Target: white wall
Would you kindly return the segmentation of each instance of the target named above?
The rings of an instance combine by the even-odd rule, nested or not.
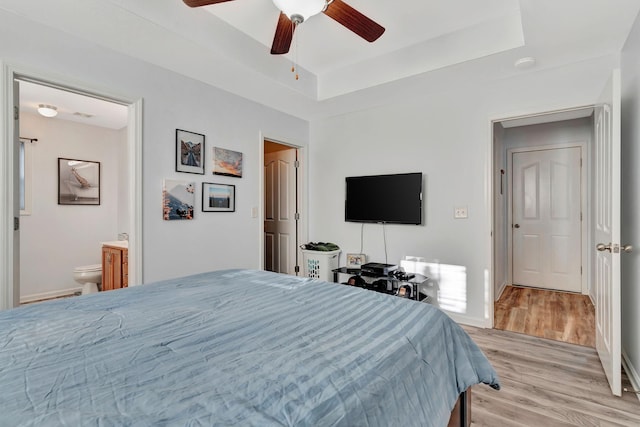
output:
[[[32,215],[21,216],[21,300],[30,299],[73,290],[81,286],[73,280],[72,269],[77,266],[101,263],[100,242],[116,239],[118,230],[119,190],[121,178],[119,174],[119,153],[124,151],[126,141],[120,131],[22,113],[20,123],[22,136],[39,140],[31,145],[32,175]],[[100,162],[101,177],[100,206],[67,205],[58,205],[58,157]]]
[[[79,82],[84,86],[133,99],[143,97],[143,275],[146,282],[221,268],[242,267],[258,268],[260,264],[260,218],[251,218],[251,208],[259,206],[262,198],[260,154],[261,135],[276,140],[305,146],[308,140],[308,124],[301,120],[139,60],[112,51],[5,12],[0,12],[0,54],[2,61]],[[191,221],[162,221],[162,182],[164,178],[197,182],[195,219]],[[175,172],[175,128],[206,134],[206,175],[195,175]],[[236,185],[236,213],[201,213],[201,182],[218,182]],[[211,175],[211,152],[213,145],[244,153],[244,175],[242,179]]]
[[[638,189],[640,185],[640,144],[640,16],[636,21],[623,50],[621,62],[622,92],[622,190],[621,198],[622,210],[621,244],[633,244],[634,253],[621,255],[622,277],[622,313],[623,357],[626,361],[627,371],[635,381],[636,388],[640,388],[640,251],[640,194]]]
[[[455,312],[458,320],[481,325],[486,324],[490,311],[490,225],[489,162],[492,155],[490,120],[595,103],[610,72],[618,63],[618,57],[608,57],[555,69],[528,73],[498,82],[478,82],[475,76],[457,85],[433,90],[429,92],[416,91],[403,102],[330,118],[312,124],[310,151],[311,166],[310,173],[310,240],[335,241],[346,252],[358,252],[360,245],[360,224],[344,223],[344,177],[354,175],[422,171],[426,177],[424,200],[426,223],[422,226],[387,226],[387,248],[389,261],[396,262],[406,255],[421,256],[445,266],[460,266],[464,274],[456,270],[457,293],[461,300]],[[374,261],[383,261],[385,257],[381,225],[366,225],[363,250]],[[454,206],[468,206],[469,219],[453,219]]]

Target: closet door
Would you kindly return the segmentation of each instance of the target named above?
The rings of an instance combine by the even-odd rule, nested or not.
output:
[[[513,284],[578,293],[582,291],[581,187],[581,147],[568,147],[566,148],[542,149],[512,153],[513,177],[512,196]]]

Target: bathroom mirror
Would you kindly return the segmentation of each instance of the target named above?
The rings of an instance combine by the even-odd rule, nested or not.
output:
[[[100,163],[92,161],[62,158],[58,158],[58,205],[100,205]]]

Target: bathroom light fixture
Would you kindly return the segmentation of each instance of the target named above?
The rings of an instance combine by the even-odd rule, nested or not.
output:
[[[54,117],[58,114],[57,109],[57,107],[50,105],[43,104],[39,104],[38,109],[37,108],[38,113],[45,117],[50,117],[48,118]]]

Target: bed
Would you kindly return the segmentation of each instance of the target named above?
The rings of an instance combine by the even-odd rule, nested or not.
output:
[[[339,284],[255,270],[223,270],[113,291],[34,304],[0,312],[0,425],[23,426],[66,425],[145,426],[446,426],[459,396],[474,384],[485,383],[498,390],[499,379],[483,354],[467,334],[444,313],[430,305]]]

